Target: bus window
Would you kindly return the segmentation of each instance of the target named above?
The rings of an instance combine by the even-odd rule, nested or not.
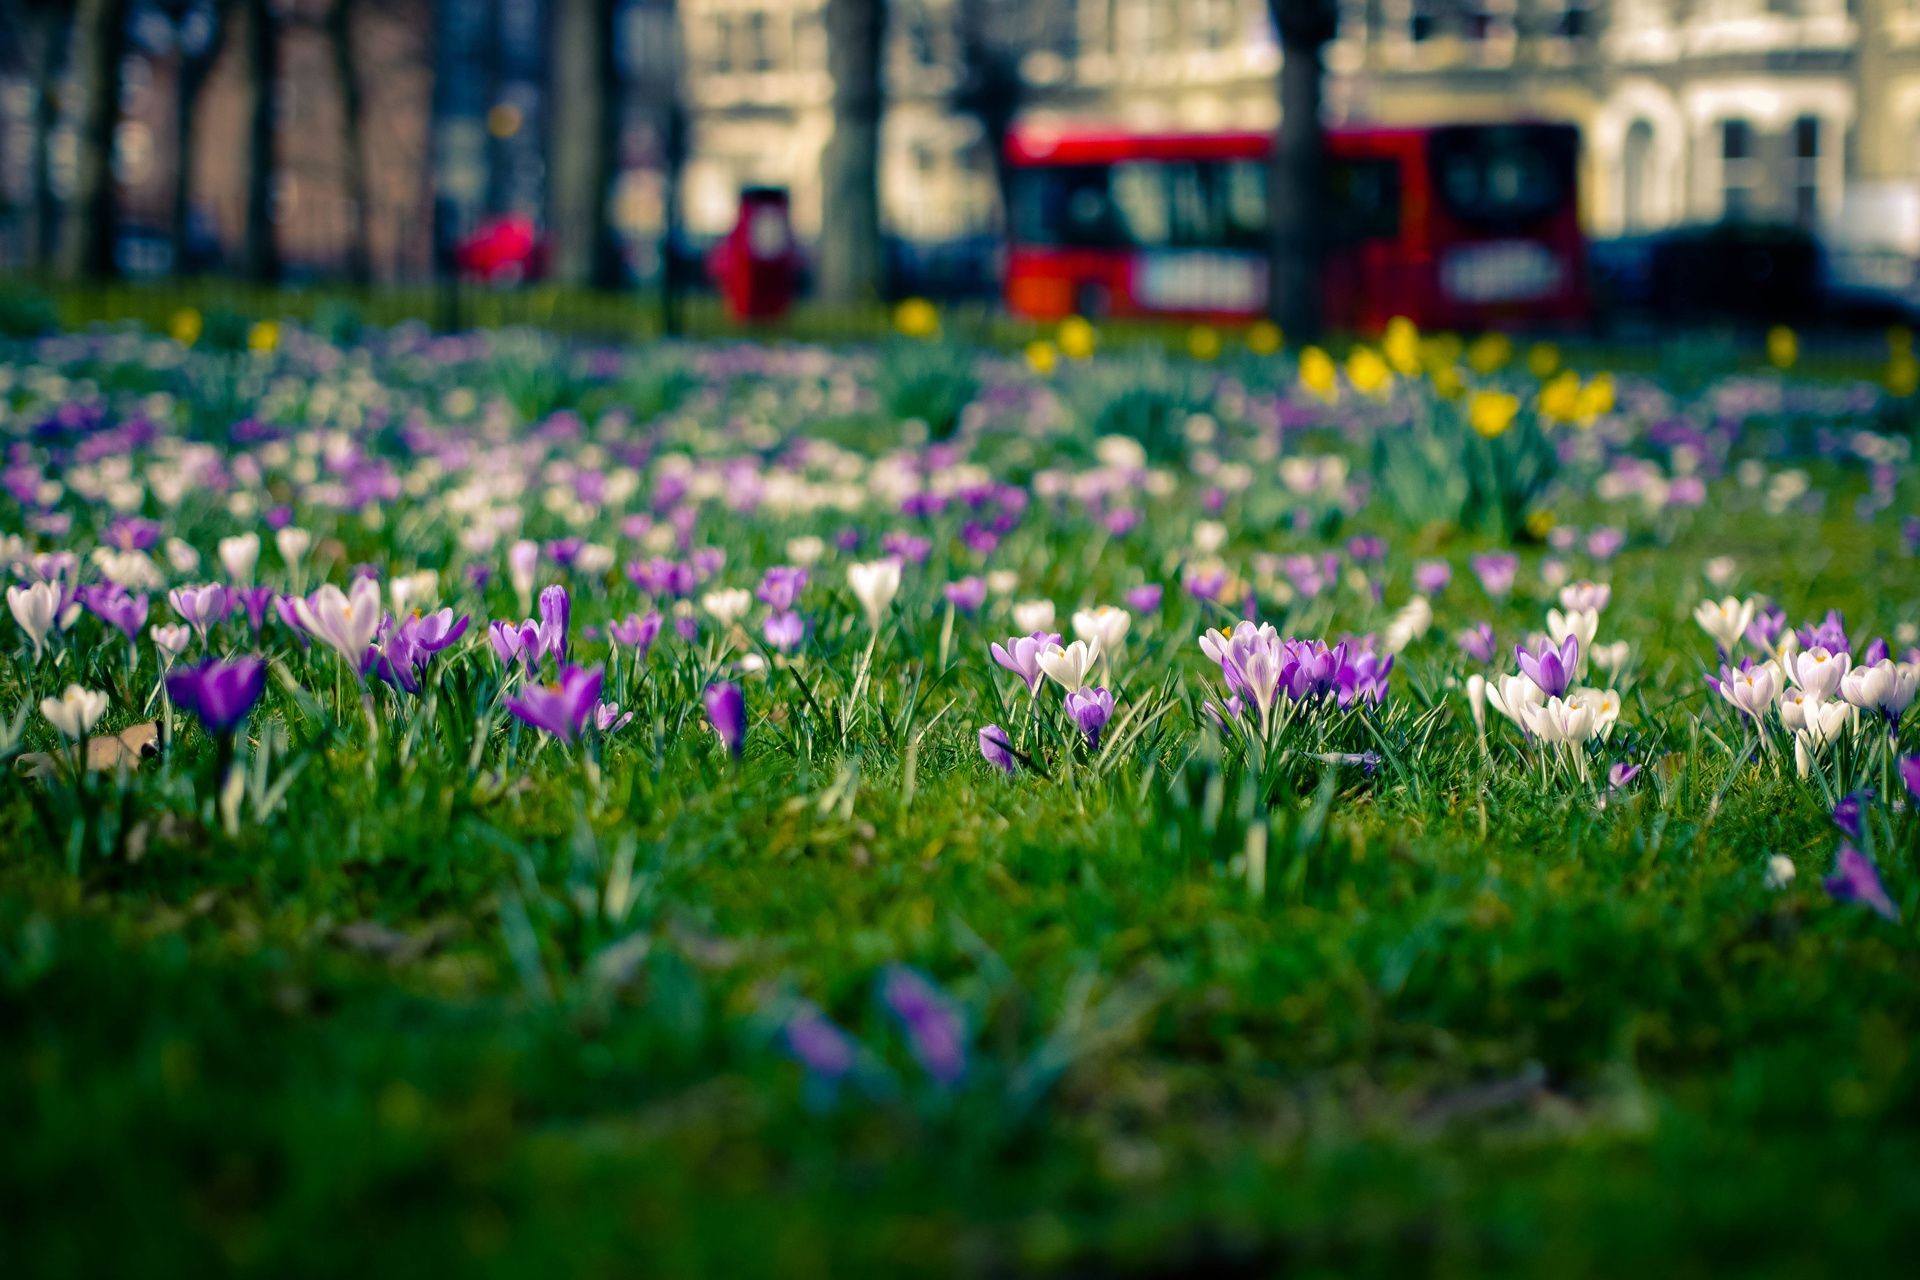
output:
[[[1089,165],[1033,168],[1016,173],[1012,203],[1015,237],[1019,242],[1039,246],[1083,248],[1118,248],[1129,243],[1109,192],[1110,172],[1106,166]]]
[[[1395,158],[1332,159],[1329,166],[1328,179],[1333,212],[1330,224],[1335,242],[1351,243],[1366,240],[1396,239],[1401,233],[1401,165]]]
[[[1126,162],[1112,166],[1111,187],[1119,222],[1127,231],[1127,244],[1138,247],[1161,247],[1171,242],[1171,213],[1166,166],[1153,162]]]
[[[1574,146],[1570,132],[1553,128],[1503,127],[1437,129],[1432,137],[1430,154],[1439,197],[1448,214],[1462,221],[1479,224],[1525,225],[1561,211],[1574,184]]]

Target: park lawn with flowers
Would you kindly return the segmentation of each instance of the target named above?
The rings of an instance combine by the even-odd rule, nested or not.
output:
[[[1111,353],[1077,320],[1009,354],[950,343],[929,306],[883,343],[848,349],[743,342],[604,347],[519,330],[443,336],[404,326],[339,341],[295,324],[86,330],[0,346],[1,525],[9,617],[0,621],[0,1180],[19,1274],[475,1270],[562,1273],[1582,1274],[1879,1270],[1920,1248],[1920,502],[1911,339],[1896,333],[1872,379],[1808,378],[1780,333],[1746,359],[1635,374],[1569,366],[1553,346],[1391,329],[1374,345],[1290,350],[1264,329]]]

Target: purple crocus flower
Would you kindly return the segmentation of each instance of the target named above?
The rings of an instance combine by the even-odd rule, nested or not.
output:
[[[799,645],[806,636],[806,624],[804,618],[795,610],[772,613],[765,621],[762,628],[763,637],[770,648],[783,653],[789,652]]]
[[[1483,589],[1491,598],[1503,599],[1512,592],[1518,569],[1518,557],[1505,553],[1491,553],[1473,557],[1469,563]]]
[[[1482,621],[1456,634],[1456,641],[1463,654],[1472,661],[1482,664],[1492,663],[1496,650],[1495,635],[1489,622]]]
[[[1610,526],[1602,526],[1591,531],[1587,540],[1587,552],[1595,559],[1603,562],[1611,560],[1623,548],[1626,539],[1623,530]]]
[[[1783,609],[1773,604],[1757,611],[1743,634],[1748,643],[1759,649],[1771,651],[1786,628],[1786,615]]]
[[[79,598],[85,607],[105,622],[118,630],[131,642],[136,641],[149,616],[149,598],[145,595],[133,596],[117,585],[82,588]]]
[[[264,691],[266,664],[259,657],[243,657],[230,661],[209,659],[195,666],[183,667],[170,672],[165,679],[168,693],[174,704],[191,712],[199,718],[209,733],[221,738],[230,737],[246,719]]]
[[[542,659],[543,649],[539,625],[530,620],[519,624],[496,620],[489,627],[488,638],[503,667],[509,668],[517,661],[530,671],[537,667]]]
[[[1851,646],[1844,628],[1844,621],[1839,609],[1830,609],[1820,624],[1800,627],[1795,632],[1802,651],[1817,646],[1824,647],[1833,653],[1851,652]]]
[[[979,610],[985,603],[987,592],[986,582],[981,576],[971,575],[948,584],[942,590],[947,601],[959,613],[970,616]]]
[[[1036,693],[1044,674],[1038,666],[1039,655],[1050,645],[1060,644],[1060,636],[1056,633],[1036,632],[1026,637],[1010,637],[1005,646],[995,643],[990,646],[990,655],[997,664],[1019,676],[1027,684],[1030,694]]]
[[[931,555],[932,543],[928,539],[906,532],[890,532],[882,537],[882,549],[886,554],[916,565],[924,563]]]
[[[506,708],[516,719],[571,744],[580,737],[597,706],[604,676],[599,665],[587,670],[565,665],[561,671],[558,681],[552,684],[527,684],[519,694],[505,699]]]
[[[235,611],[244,613],[252,630],[257,634],[263,630],[267,612],[275,594],[270,587],[257,586],[249,588],[231,588],[230,594]]]
[[[1871,859],[1850,844],[1844,844],[1838,854],[1833,873],[1824,880],[1824,886],[1831,897],[1839,902],[1857,902],[1867,906],[1887,920],[1896,922],[1900,919],[1899,911],[1886,892],[1878,871]]]
[[[1158,611],[1163,600],[1164,588],[1159,584],[1149,583],[1129,589],[1123,596],[1127,607],[1137,614],[1148,615]]]
[[[1101,733],[1111,718],[1114,708],[1113,696],[1107,689],[1087,686],[1065,696],[1065,707],[1072,720],[1085,737],[1089,748],[1097,751]]]
[[[632,721],[633,715],[632,711],[623,712],[618,702],[606,701],[597,703],[593,712],[594,723],[598,732],[603,736],[619,730]]]
[[[411,641],[427,654],[437,654],[454,644],[464,635],[470,624],[470,616],[463,614],[456,619],[450,606],[439,610],[412,618],[402,628],[410,628]]]
[[[564,586],[556,584],[543,588],[538,600],[540,617],[539,636],[543,656],[551,655],[560,663],[565,663],[569,647],[570,595]]]
[[[1836,804],[1832,813],[1833,822],[1851,839],[1858,840],[1862,835],[1864,809],[1873,800],[1873,793],[1870,789],[1849,793]]]
[[[607,632],[612,641],[626,647],[634,653],[636,658],[644,660],[662,625],[662,616],[656,611],[649,611],[646,615],[630,614],[626,618],[609,622]]]
[[[1361,535],[1350,539],[1347,547],[1348,555],[1358,563],[1377,563],[1385,558],[1387,549],[1384,540],[1374,535]]]
[[[176,613],[191,626],[204,642],[209,628],[225,617],[228,611],[228,591],[221,583],[175,588],[169,594],[169,601]]]
[[[1416,564],[1413,573],[1413,582],[1417,592],[1430,597],[1440,594],[1450,584],[1453,572],[1451,565],[1444,560],[1424,560]]]
[[[964,1076],[967,1066],[963,1024],[957,1008],[918,970],[895,964],[887,969],[881,980],[880,999],[901,1025],[911,1052],[932,1079],[945,1087],[955,1084]]]
[[[1641,771],[1642,766],[1623,761],[1612,764],[1608,774],[1609,789],[1619,790],[1629,786]]]
[[[858,1057],[857,1043],[814,1005],[803,1002],[797,1005],[782,1027],[780,1035],[788,1053],[807,1070],[812,1077],[826,1083],[837,1083],[852,1072]]]
[[[743,752],[746,730],[746,712],[744,696],[739,686],[731,682],[721,682],[709,686],[704,692],[703,700],[711,724],[724,746],[735,759],[739,759]]]
[[[1903,757],[1899,763],[1900,775],[1910,795],[1916,802],[1920,802],[1920,755]]]
[[[1885,637],[1877,637],[1868,643],[1859,661],[1859,665],[1870,667],[1890,657],[1890,649]]]
[[[805,568],[791,566],[775,566],[767,570],[756,592],[757,598],[777,613],[783,613],[793,609],[801,592],[807,585],[810,576]]]
[[[1529,651],[1523,646],[1516,645],[1514,652],[1522,673],[1526,676],[1549,697],[1563,697],[1579,660],[1579,642],[1577,637],[1570,634],[1561,643],[1557,650],[1550,645],[1542,645],[1538,654]]]
[[[1010,741],[1005,733],[998,725],[990,724],[979,730],[978,743],[982,756],[988,763],[1001,770],[1010,778],[1016,774],[1016,760],[1012,753]]]

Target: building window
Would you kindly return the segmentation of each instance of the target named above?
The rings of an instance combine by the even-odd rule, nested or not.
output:
[[[733,70],[734,16],[728,13],[714,13],[712,17],[712,25],[708,50],[708,66],[711,72],[718,75],[730,74]]]
[[[1202,50],[1216,51],[1228,48],[1233,42],[1236,13],[1233,0],[1194,0],[1192,23],[1195,45]]]
[[[1630,233],[1644,232],[1652,227],[1655,221],[1652,204],[1654,135],[1650,122],[1638,119],[1627,130],[1623,148],[1623,228]]]
[[[1435,38],[1440,34],[1441,6],[1440,0],[1411,0],[1408,21],[1408,39],[1415,44],[1424,43]]]
[[[1545,17],[1548,35],[1568,41],[1585,40],[1594,34],[1596,27],[1591,0],[1562,0],[1556,5],[1550,4]]]
[[[1820,167],[1821,123],[1815,116],[1799,116],[1793,124],[1793,150],[1794,216],[1799,225],[1810,226],[1818,222],[1820,215]]]
[[[1738,119],[1728,119],[1721,122],[1720,137],[1722,204],[1722,216],[1729,220],[1742,220],[1752,212],[1753,198],[1759,175],[1753,128],[1749,121]]]
[[[774,62],[770,37],[770,17],[765,11],[754,11],[747,14],[744,26],[746,49],[745,65],[750,72],[765,73],[773,68]]]

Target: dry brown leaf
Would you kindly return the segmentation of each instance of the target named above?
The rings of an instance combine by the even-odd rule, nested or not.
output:
[[[159,752],[159,726],[157,722],[143,722],[129,727],[114,735],[100,735],[89,739],[86,750],[86,768],[91,771],[112,771],[122,767],[137,769],[143,760],[155,757]],[[14,762],[17,773],[32,778],[47,778],[64,771],[70,763],[65,753],[24,753]]]
[[[417,960],[432,951],[452,930],[444,923],[435,924],[415,933],[407,933],[373,921],[359,921],[334,929],[334,937],[348,948],[399,965]]]

